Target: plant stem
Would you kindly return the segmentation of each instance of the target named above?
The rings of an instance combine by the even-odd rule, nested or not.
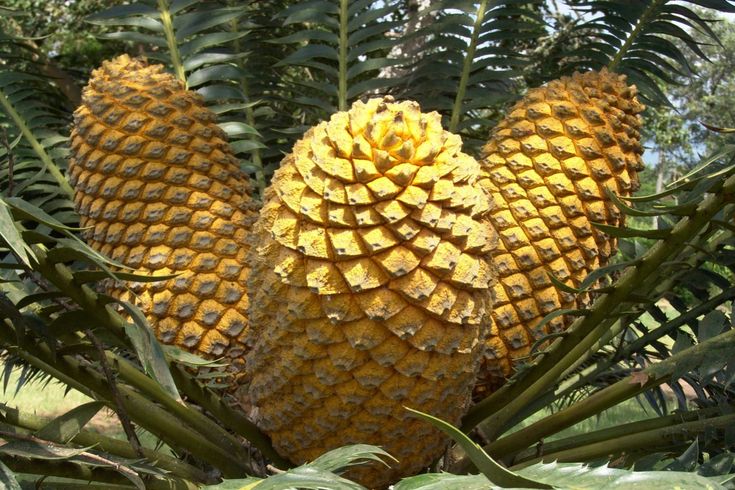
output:
[[[142,447],[128,415],[125,410],[117,387],[117,383],[110,367],[103,345],[92,332],[88,328],[85,333],[95,347],[101,367],[109,385],[115,407],[116,414],[123,428],[129,442],[138,457],[144,457]]]
[[[21,132],[23,136],[28,142],[46,169],[56,180],[60,188],[69,199],[73,199],[74,191],[72,187],[41,144],[30,129],[25,121],[12,105],[10,101],[2,90],[0,90],[0,105],[10,117]]]
[[[668,0],[654,0],[646,9],[638,20],[633,30],[627,38],[622,46],[618,51],[607,67],[609,71],[616,71],[620,64],[623,58],[627,53],[643,30],[648,24],[649,20],[657,14],[659,9]]]
[[[656,339],[660,338],[690,321],[713,310],[718,306],[735,298],[735,288],[731,288],[705,302],[701,303],[685,313],[660,326],[627,345],[616,357],[623,359],[629,358],[634,353],[642,349]],[[568,371],[563,376],[572,375],[561,384],[555,393],[554,399],[558,399],[582,386],[589,384],[590,380],[596,378],[600,373],[605,371],[616,363],[610,359],[605,359],[587,368],[581,372],[573,375]]]
[[[256,167],[255,178],[260,198],[262,200],[266,185],[265,176],[261,154],[259,147],[254,147],[251,152],[252,160]],[[252,105],[250,105],[250,93],[248,79],[244,76],[239,80],[242,91],[248,104],[245,110],[246,123],[253,128],[255,128],[255,114]],[[234,48],[236,53],[240,53],[243,50],[240,42],[241,38],[237,37],[234,41]],[[230,25],[232,32],[238,32],[238,18],[231,20]],[[237,58],[237,64],[241,69],[245,70],[246,68],[241,58]],[[236,2],[230,2],[230,4],[236,4]]]
[[[126,485],[124,484],[100,483],[94,483],[87,481],[81,483],[61,482],[57,481],[53,483],[53,490],[126,490],[137,489],[132,483]],[[44,488],[50,488],[47,484],[40,486],[40,490],[44,490]]]
[[[192,379],[182,366],[175,364],[172,368],[172,375],[178,387],[192,400],[200,406],[211,413],[228,428],[246,439],[254,446],[277,467],[283,469],[291,468],[292,464],[280,456],[273,448],[269,438],[258,429],[256,425],[239,413],[235,411],[222,401],[222,399],[209,389]]]
[[[187,82],[184,67],[181,58],[176,38],[168,1],[166,0],[158,0],[158,8],[168,46],[170,53],[172,65],[177,79],[179,79],[187,88]]]
[[[619,437],[570,448],[549,453],[542,457],[527,460],[513,468],[516,469],[521,468],[542,460],[553,460],[561,462],[588,461],[632,451],[643,448],[651,450],[693,440],[698,434],[714,430],[726,430],[735,426],[735,414],[730,414],[717,417],[676,424],[641,432],[630,432]]]
[[[90,320],[94,320],[103,325],[126,344],[129,343],[124,332],[124,320],[109,307],[101,304],[99,296],[95,291],[86,284],[78,285],[71,270],[63,264],[59,263],[53,264],[48,259],[46,247],[40,246],[34,246],[34,252],[37,262],[34,269],[52,284],[84,309],[91,312]]]
[[[641,350],[653,341],[666,335],[702,315],[709,313],[722,304],[735,298],[735,287],[726,290],[718,295],[713,297],[706,301],[701,303],[687,312],[678,316],[665,324],[660,326],[627,345],[620,355],[621,358],[625,358],[632,354]]]
[[[263,161],[261,155],[260,148],[257,147],[252,149],[251,154],[254,164],[256,168],[255,173],[255,178],[259,196],[262,202],[266,186],[265,174]],[[256,122],[253,107],[249,105],[245,110],[247,124],[253,128],[255,128]],[[241,86],[247,100],[250,101],[249,91],[249,87],[246,79],[244,77],[241,81]]]
[[[121,440],[105,436],[93,431],[82,429],[71,441],[81,446],[92,446],[107,453],[130,459],[134,459],[138,457],[135,451],[131,445]],[[210,482],[211,478],[203,471],[182,461],[157,451],[143,447],[144,456],[150,461],[155,462],[157,466],[187,480],[205,483]],[[3,414],[3,418],[10,424],[35,432],[48,424],[51,419],[7,407]],[[51,439],[54,442],[60,443],[64,441]]]
[[[449,132],[456,132],[459,122],[463,104],[474,58],[483,21],[487,8],[488,0],[482,0],[476,12],[476,16],[467,52],[464,58],[462,70],[451,114],[449,128]]]
[[[8,141],[6,127],[0,127],[0,142],[5,150],[7,157],[8,177],[8,181],[6,189],[6,195],[12,198],[14,187],[14,175],[15,161],[13,149]]]
[[[180,403],[166,393],[156,381],[147,376],[123,358],[107,351],[106,356],[109,363],[115,365],[121,378],[163,406],[171,413],[186,423],[199,433],[207,437],[233,457],[239,460],[239,464],[247,468],[249,473],[255,473],[250,465],[251,458],[243,445],[234,437],[203,414]],[[120,315],[101,303],[97,294],[86,285],[78,286],[70,270],[62,264],[50,265],[43,250],[38,249],[36,253],[38,263],[36,269],[43,274],[45,278],[70,297],[86,311],[90,312],[90,317],[95,320],[125,342],[124,321]],[[252,443],[265,448],[264,452],[276,453],[262,434]],[[248,432],[253,433],[256,429],[253,425]],[[188,387],[193,387],[189,382]]]
[[[62,477],[85,481],[103,482],[120,485],[129,485],[130,481],[126,477],[114,470],[108,468],[84,466],[77,463],[54,460],[44,460],[9,457],[4,457],[3,461],[14,473]],[[146,488],[152,490],[195,490],[200,488],[198,484],[179,478],[169,478],[163,479],[155,477],[145,477]]]
[[[652,364],[641,371],[633,374],[593,394],[584,400],[558,412],[554,413],[527,427],[489,444],[485,449],[490,454],[500,455],[504,456],[530,446],[551,434],[555,433],[614,406],[621,402],[649,389],[669,381],[680,366],[700,366],[706,356],[717,356],[717,351],[727,352],[735,347],[735,330],[730,330],[682,351],[658,363]]]
[[[213,443],[204,435],[198,433],[182,423],[165,410],[125,386],[119,386],[124,407],[134,421],[154,434],[172,447],[182,448],[190,452],[196,457],[222,470],[227,477],[240,477],[248,472],[248,468],[225,449]],[[45,372],[52,374],[59,371],[64,375],[58,379],[64,381],[70,378],[74,380],[73,387],[82,386],[81,392],[93,398],[102,399],[108,406],[113,407],[112,395],[104,377],[97,372],[83,365],[73,357],[57,355],[45,344],[35,342],[17,345],[14,334],[6,329],[0,328],[0,340],[7,350],[14,353]]]
[[[704,409],[672,414],[667,416],[648,419],[620,425],[588,433],[573,436],[543,444],[539,449],[530,448],[514,458],[513,465],[528,462],[534,462],[560,452],[580,447],[607,441],[631,434],[635,434],[667,427],[675,426],[684,423],[713,417],[723,413],[723,407],[712,407]]]
[[[127,465],[113,461],[100,455],[86,451],[82,451],[73,457],[85,460],[89,464],[107,466],[113,467],[116,471],[131,478],[139,477],[137,472]],[[64,449],[66,445],[55,443],[46,439],[40,438],[32,434],[28,434],[23,431],[19,431],[12,427],[10,431],[0,430],[0,438],[7,441],[12,440],[17,440],[35,443],[49,448]]]
[[[251,459],[245,447],[233,436],[202,413],[184,404],[180,403],[166,393],[156,381],[147,376],[125,359],[110,352],[106,352],[108,362],[116,366],[118,374],[121,378],[162,405],[168,412],[187,424],[199,433],[207,437],[209,441],[227,452],[247,467],[249,473],[254,473],[251,467]]]
[[[679,254],[687,244],[728,202],[732,201],[735,190],[735,176],[729,176],[719,189],[714,189],[712,194],[701,203],[691,216],[683,217],[672,229],[669,237],[664,241],[658,241],[635,266],[628,269],[609,293],[601,295],[592,306],[589,314],[576,320],[562,339],[557,339],[544,356],[520,380],[510,383],[470,409],[463,421],[463,429],[466,433],[485,419],[497,430],[534,399],[556,384],[559,376],[575,363],[604,333],[606,319],[614,318],[615,310],[648,279],[660,278],[662,264]]]
[[[712,238],[709,232],[701,233],[695,245],[701,245],[696,253],[692,254],[687,251],[683,252],[684,256],[681,264],[694,268],[701,263],[721,244],[732,236],[732,232],[726,231]],[[587,352],[574,363],[562,374],[560,378],[567,378],[583,363],[589,359],[592,355],[623,331],[627,323],[617,319]],[[658,299],[672,288],[683,273],[690,269],[684,269],[678,273],[673,273],[663,281],[653,281],[649,279],[639,288],[638,293],[650,297],[652,302]],[[692,316],[691,311],[684,315],[681,315],[665,325],[658,328],[626,347],[626,352],[634,352],[644,346],[653,339],[659,338],[680,325]],[[709,300],[704,304],[695,307],[693,311],[698,311],[694,318],[709,311],[707,307],[712,309],[727,300],[727,295],[719,295],[716,301]],[[604,363],[598,363],[598,372],[607,368]],[[643,310],[645,305],[634,305],[633,310]],[[625,354],[619,354],[617,358],[625,358]],[[659,279],[655,275],[652,279]],[[612,364],[609,360],[608,367]]]
[[[338,102],[338,111],[347,111],[347,59],[348,37],[348,12],[349,0],[340,0],[339,20],[340,24],[339,53],[339,59]]]

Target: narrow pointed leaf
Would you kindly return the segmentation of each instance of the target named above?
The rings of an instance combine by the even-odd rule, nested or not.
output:
[[[93,401],[79,406],[54,419],[35,433],[36,437],[65,444],[71,441],[82,429],[105,405],[103,402]]]
[[[404,407],[415,416],[428,422],[452,438],[456,443],[460,445],[474,464],[482,473],[487,479],[494,483],[505,487],[549,489],[553,487],[552,486],[524,477],[507,469],[499,464],[494,460],[478,445],[458,429],[440,419],[410,408]]]

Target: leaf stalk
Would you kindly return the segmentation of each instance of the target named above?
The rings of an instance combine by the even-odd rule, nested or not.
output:
[[[347,59],[348,37],[348,12],[349,0],[340,0],[339,20],[340,24],[339,57],[338,104],[339,111],[347,111]]]
[[[180,81],[188,88],[186,76],[174,30],[173,23],[168,0],[158,0],[157,3],[161,21],[163,25],[165,35],[170,54],[172,64],[176,78]]]
[[[651,388],[669,381],[680,366],[691,366],[700,365],[707,356],[712,356],[717,352],[735,348],[735,330],[731,330],[687,349],[660,362],[651,365],[639,372],[633,374],[593,394],[584,400],[549,416],[527,427],[487,445],[485,449],[490,455],[507,455],[525,448],[544,438],[614,406]]]
[[[130,459],[134,459],[138,457],[133,447],[125,441],[106,436],[90,430],[82,429],[71,441],[83,447],[92,446],[107,453]],[[149,448],[143,447],[144,456],[150,461],[156,462],[157,466],[187,480],[205,483],[211,480],[205,472],[178,459]],[[3,419],[12,425],[36,432],[48,424],[51,419],[13,409],[5,409]],[[59,440],[50,439],[54,442],[63,442]]]
[[[462,106],[464,100],[478,42],[480,31],[487,8],[488,0],[482,0],[477,10],[469,45],[463,61],[463,66],[453,106],[448,129],[452,133],[456,132],[459,123]]]
[[[725,181],[719,191],[706,198],[692,215],[683,218],[673,227],[667,240],[657,242],[635,266],[628,269],[618,281],[612,292],[601,295],[592,306],[589,314],[576,320],[572,325],[563,339],[554,341],[547,353],[519,380],[508,384],[471,408],[463,421],[463,431],[469,431],[484,420],[498,431],[520,410],[555,384],[561,375],[592,347],[607,329],[601,328],[628,296],[636,292],[640,284],[660,272],[661,265],[682,251],[692,237],[697,235],[723,207],[733,200],[735,189],[735,176],[731,175]]]
[[[625,56],[650,20],[654,18],[661,6],[666,3],[667,0],[654,0],[646,9],[640,17],[635,27],[625,41],[623,45],[618,51],[607,67],[609,71],[616,71],[620,65],[624,56]]]
[[[73,189],[63,174],[30,129],[23,117],[17,112],[3,91],[0,89],[0,105],[11,118],[21,132],[23,136],[30,145],[49,173],[55,178],[58,183],[60,188],[69,199],[73,199],[74,193]]]

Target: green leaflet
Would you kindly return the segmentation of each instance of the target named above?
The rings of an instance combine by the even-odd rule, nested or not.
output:
[[[693,473],[670,471],[657,471],[639,472],[602,466],[595,467],[578,463],[539,463],[518,471],[519,475],[547,484],[551,488],[562,490],[611,490],[635,488],[650,490],[669,490],[677,488],[684,489],[721,490],[727,488],[712,480]],[[481,475],[428,474],[404,479],[395,486],[395,490],[470,490],[525,489],[531,487],[507,486],[497,486],[490,484],[488,479]]]
[[[296,489],[319,490],[327,488],[331,490],[365,490],[363,486],[339,476],[338,473],[348,467],[371,461],[383,461],[383,458],[392,458],[384,451],[378,447],[369,445],[353,445],[335,449],[324,454],[312,462],[269,477],[265,479],[252,478],[233,480],[226,480],[220,484],[204,487],[208,490],[248,490],[252,489],[263,490],[287,490]]]

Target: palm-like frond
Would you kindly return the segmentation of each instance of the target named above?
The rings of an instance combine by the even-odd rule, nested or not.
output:
[[[270,41],[295,33],[300,26],[296,24],[284,26],[278,14],[294,4],[294,0],[276,0],[268,2],[250,2],[243,4],[232,0],[231,5],[240,5],[246,14],[231,22],[230,29],[234,32],[242,31],[245,35],[231,42],[234,52],[247,52],[246,56],[240,58],[236,61],[245,74],[241,81],[241,86],[246,96],[253,101],[253,105],[245,109],[245,122],[255,128],[261,136],[258,140],[242,141],[239,145],[252,145],[251,162],[261,193],[285,154],[289,152],[295,141],[305,132],[304,115],[300,107],[294,107],[290,101],[296,96],[296,88],[290,82],[295,77],[288,66],[275,66],[294,49],[287,43],[276,43]]]
[[[243,61],[250,53],[239,49],[233,49],[238,41],[245,37],[254,25],[242,19],[249,9],[239,6],[228,6],[218,2],[174,1],[160,0],[156,2],[148,1],[112,7],[89,18],[90,22],[118,29],[103,35],[104,38],[127,41],[146,47],[146,55],[169,66],[179,80],[201,95],[212,110],[219,115],[219,125],[227,134],[234,151],[244,159],[245,167],[255,175],[262,189],[265,183],[258,159],[252,155],[264,147],[259,133],[254,127],[253,108],[256,103],[247,95],[247,82],[248,74]]]
[[[580,17],[566,39],[573,48],[559,52],[557,60],[563,72],[579,69],[599,69],[606,66],[610,69],[627,75],[631,83],[635,83],[647,101],[657,104],[667,104],[666,98],[657,84],[657,78],[671,84],[691,74],[691,68],[679,43],[703,58],[707,58],[692,34],[692,30],[699,31],[714,43],[718,41],[709,24],[712,20],[700,15],[693,7],[699,5],[721,12],[735,12],[735,4],[728,0],[674,2],[667,0],[650,0],[631,2],[624,0],[586,0],[579,2],[569,2],[570,6],[579,13]]]
[[[10,356],[22,360],[21,364],[44,370],[86,395],[97,398],[114,410],[124,410],[134,422],[151,431],[172,447],[185,448],[227,474],[238,476],[250,471],[251,462],[244,447],[222,427],[227,426],[253,441],[260,441],[268,453],[269,447],[252,423],[219,401],[212,402],[214,395],[195,376],[176,364],[191,364],[191,358],[180,361],[174,353],[167,353],[156,341],[142,314],[130,305],[125,308],[134,323],[129,323],[108,306],[114,299],[94,292],[91,284],[110,275],[108,261],[74,237],[64,225],[21,199],[5,198],[1,204],[13,211],[11,225],[18,233],[6,226],[1,229],[4,248],[20,240],[31,250],[30,267],[6,250],[0,250],[9,256],[3,269],[16,272],[12,287],[4,285],[3,290],[7,295],[0,295],[0,317],[7,321],[0,330],[0,343]],[[178,390],[224,419],[218,424],[183,404]],[[102,366],[101,355],[116,368],[119,378],[117,388],[123,397],[114,393]],[[43,225],[56,232],[59,238],[32,231]],[[141,360],[139,364],[119,354],[119,349],[132,352]],[[156,278],[125,274],[127,280],[150,281]],[[102,354],[95,338],[109,346]],[[174,413],[183,418],[176,423]],[[276,452],[270,455],[278,460]],[[180,434],[165,435],[172,431]]]
[[[484,138],[494,120],[488,110],[496,109],[513,98],[515,91],[513,85],[529,62],[528,53],[522,46],[524,42],[538,37],[543,31],[544,20],[538,11],[539,1],[531,0],[483,1],[479,2],[445,0],[433,3],[419,15],[436,17],[414,34],[424,39],[420,57],[415,63],[407,83],[402,89],[402,96],[419,101],[425,110],[436,110],[445,115],[450,131],[465,133],[473,132]]]
[[[279,14],[285,25],[302,24],[304,28],[288,36],[273,40],[273,42],[295,45],[296,50],[277,65],[300,67],[292,82],[299,86],[301,95],[295,98],[294,102],[314,110],[316,118],[321,119],[337,110],[346,110],[351,102],[366,94],[380,94],[396,83],[393,79],[376,77],[381,69],[405,62],[399,59],[391,59],[386,56],[399,40],[387,34],[401,23],[390,18],[397,12],[397,1],[374,2],[370,0],[349,1],[345,0],[315,0],[297,3]]]
[[[36,47],[18,32],[11,32],[12,25],[5,21],[0,27],[0,59],[5,60],[0,66],[0,185],[5,194],[12,194],[23,198],[52,214],[65,223],[72,224],[77,221],[70,199],[72,191],[63,174],[66,164],[69,116],[66,110],[65,99],[55,84],[55,80],[43,74]]]
[[[632,216],[650,213],[669,216],[673,226],[657,230],[659,236],[629,261],[600,269],[584,287],[589,292],[604,274],[622,275],[593,290],[598,298],[565,333],[552,339],[551,348],[540,353],[528,368],[518,373],[510,383],[471,409],[465,421],[466,429],[485,417],[492,437],[496,437],[531,414],[560,401],[563,409],[516,433],[502,437],[485,448],[492,454],[509,456],[532,440],[537,440],[634,396],[643,395],[662,417],[667,412],[660,387],[667,382],[681,398],[680,380],[686,381],[696,392],[695,403],[702,408],[724,403],[725,411],[716,412],[718,416],[727,413],[735,395],[732,385],[735,345],[729,308],[714,314],[711,309],[732,304],[732,254],[733,230],[730,222],[735,204],[725,190],[735,185],[735,148],[726,145],[718,155],[659,195],[632,197],[633,206],[616,201],[621,212]],[[625,427],[601,433],[598,442],[607,441],[606,454],[626,453]],[[647,235],[633,229],[604,227],[605,231],[620,238]],[[644,210],[645,203],[656,202],[661,196],[678,196],[678,204],[672,206],[654,205],[651,210]],[[677,314],[662,314],[660,298],[668,298]],[[672,445],[679,449],[693,439],[690,433]],[[649,450],[662,442],[660,435],[648,442]],[[660,421],[651,419],[643,427],[653,430]],[[673,344],[665,345],[661,340],[670,335],[676,337]],[[672,427],[668,434],[683,434],[687,430],[684,423],[680,433]],[[682,421],[667,420],[666,424],[673,426]],[[688,297],[683,288],[696,293]]]
[[[306,129],[361,97],[386,94],[418,100],[425,110],[439,110],[450,130],[460,133],[471,147],[484,138],[506,103],[525,88],[573,70],[607,67],[626,74],[650,102],[665,102],[658,85],[690,76],[685,50],[704,56],[693,30],[716,42],[700,6],[723,12],[735,11],[733,0],[666,1],[566,0],[576,14],[561,33],[549,32],[541,0],[420,1],[274,0],[269,2],[222,0],[143,0],[110,8],[89,20],[110,29],[104,37],[132,43],[132,50],[164,63],[217,113],[234,147],[262,190],[281,159]],[[661,417],[561,440],[544,447],[548,455],[588,460],[616,453],[631,463],[660,442],[667,451],[724,453],[730,443],[722,441],[732,423],[735,340],[732,325],[735,169],[728,146],[705,166],[658,196],[614,200],[623,214],[636,217],[658,216],[660,227],[652,230],[602,227],[604,232],[618,237],[626,254],[618,263],[597,271],[576,290],[557,281],[569,293],[592,293],[597,299],[568,330],[545,338],[509,384],[473,408],[465,422],[466,430],[487,419],[495,440],[485,449],[512,464],[536,462],[541,441],[562,428],[633,396],[644,397]],[[231,477],[266,473],[234,433],[251,442],[268,460],[287,467],[253,423],[227,405],[230,399],[211,390],[220,374],[201,370],[195,375],[187,369],[205,362],[159,346],[139,313],[133,312],[131,325],[108,306],[112,299],[93,292],[93,283],[112,274],[110,262],[79,242],[64,174],[69,104],[59,95],[55,81],[39,70],[39,54],[19,33],[0,33],[0,183],[5,195],[0,203],[0,292],[0,344],[5,350],[5,374],[22,365],[24,380],[49,373],[120,411],[102,367],[103,358],[116,365],[124,412],[177,451],[187,452],[196,468],[180,461],[165,461],[170,478],[126,460],[125,464],[149,480],[182,478],[192,485],[210,480],[199,467]],[[506,434],[510,426],[547,406],[555,411],[524,430]],[[37,423],[17,422],[0,407],[0,421],[22,429],[19,439],[41,428]],[[671,416],[661,388],[670,385],[682,413]],[[103,454],[138,458],[131,445],[120,446]],[[270,480],[274,484],[304,473],[296,469]],[[122,279],[143,282],[152,278],[117,272]],[[412,42],[411,59],[397,46]],[[663,205],[657,198],[675,196],[675,204]],[[430,5],[413,17],[411,5]],[[688,446],[696,435],[703,435],[697,446]],[[93,339],[102,340],[102,354]],[[547,60],[532,59],[547,52]],[[0,7],[3,14],[19,14]]]

